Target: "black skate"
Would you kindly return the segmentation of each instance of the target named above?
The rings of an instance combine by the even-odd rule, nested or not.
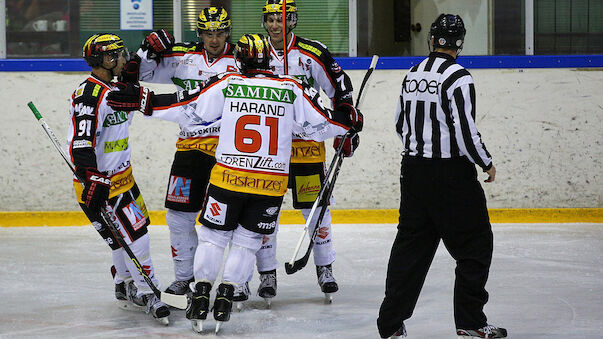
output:
[[[390,337],[393,339],[406,337],[407,335],[407,334],[404,323],[402,323],[402,326]]]
[[[233,301],[235,304],[238,311],[242,310],[242,304],[243,302],[248,300],[249,298],[250,292],[248,282],[245,282],[245,283],[238,286],[235,289],[233,297]]]
[[[214,300],[213,311],[214,319],[217,321],[216,325],[215,332],[218,333],[220,329],[222,322],[225,322],[229,320],[232,309],[234,290],[235,288],[233,284],[227,283],[221,283],[218,287],[215,302]]]
[[[325,303],[332,303],[332,298],[331,294],[338,291],[338,285],[333,275],[332,268],[331,264],[324,266],[316,266],[316,270],[318,281],[320,287],[322,292],[325,293]]]
[[[126,285],[124,281],[120,283],[115,284],[115,296],[116,298],[120,303],[127,302],[127,298]],[[116,274],[116,270],[114,265],[112,265],[110,269],[112,277],[115,278]]]
[[[271,299],[276,296],[277,285],[276,274],[276,269],[270,271],[260,272],[260,284],[258,290],[258,295],[263,298],[266,302],[269,309],[271,306]]]
[[[459,339],[480,338],[507,338],[507,329],[498,327],[491,325],[485,325],[487,326],[477,329],[471,330],[461,329],[457,329],[457,334]]]
[[[191,301],[186,310],[186,318],[191,320],[193,330],[199,333],[203,332],[203,322],[207,317],[209,306],[209,298],[211,287],[211,283],[205,280],[198,282],[196,285],[194,282],[190,283],[190,288],[192,291]]]
[[[190,278],[192,279],[182,281],[176,280],[171,283],[165,290],[166,294],[167,293],[178,295],[190,295],[192,292],[189,286],[190,283],[194,283],[194,278]]]

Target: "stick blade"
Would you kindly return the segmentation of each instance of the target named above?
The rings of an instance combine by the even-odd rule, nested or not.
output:
[[[308,260],[308,256],[305,256],[297,260],[292,264],[288,262],[286,263],[285,264],[285,270],[288,275],[290,275],[300,270],[306,266]]]
[[[160,300],[166,304],[179,309],[186,309],[188,304],[188,299],[186,295],[177,295],[164,292],[160,292]]]

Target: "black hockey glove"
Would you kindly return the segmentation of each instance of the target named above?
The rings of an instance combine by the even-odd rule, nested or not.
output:
[[[169,34],[165,29],[160,29],[149,34],[142,43],[141,47],[143,51],[147,51],[147,57],[154,60],[159,61],[162,53],[169,49],[175,44],[175,40],[171,34]]]
[[[119,90],[115,91],[110,91],[107,96],[107,102],[110,107],[117,111],[129,111],[140,110],[145,115],[152,116],[152,109],[151,98],[154,93],[136,83],[129,82],[125,83],[118,82],[116,85]]]
[[[138,83],[140,74],[140,68],[141,58],[135,53],[131,51],[130,56],[123,69],[118,79],[119,82],[129,82]]]
[[[353,128],[356,132],[360,132],[363,127],[363,117],[362,113],[349,103],[342,103],[335,108],[335,120],[342,123],[347,126]]]
[[[85,178],[84,189],[81,196],[82,200],[87,207],[93,211],[100,211],[109,197],[111,182],[109,178],[101,173],[95,168],[90,167],[86,169]]]
[[[359,137],[358,133],[353,133],[350,137],[346,138],[343,145],[342,151],[345,157],[352,157],[359,144]],[[333,144],[333,148],[337,151],[340,146],[343,136],[338,136],[334,139]]]

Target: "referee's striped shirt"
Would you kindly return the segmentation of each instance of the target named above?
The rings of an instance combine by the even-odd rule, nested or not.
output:
[[[492,167],[492,159],[483,142],[475,124],[475,91],[473,79],[469,72],[464,68],[456,63],[453,57],[444,53],[432,52],[428,57],[409,71],[404,79],[396,113],[396,128],[404,147],[403,155],[437,159],[459,157],[466,156],[469,160],[478,165],[485,171]]]

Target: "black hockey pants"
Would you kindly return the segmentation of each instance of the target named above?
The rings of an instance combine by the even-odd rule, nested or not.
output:
[[[397,235],[392,247],[387,272],[385,297],[382,303],[377,322],[379,331],[382,337],[389,337],[401,326],[401,322],[411,317],[426,276],[438,246],[440,239],[456,262],[454,294],[454,313],[456,328],[477,329],[486,325],[486,317],[482,310],[488,299],[488,294],[485,288],[492,256],[493,238],[487,210],[485,196],[477,177],[476,166],[464,158],[433,160],[405,156],[402,163],[400,216]],[[443,300],[438,302],[447,303]]]

